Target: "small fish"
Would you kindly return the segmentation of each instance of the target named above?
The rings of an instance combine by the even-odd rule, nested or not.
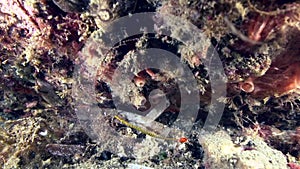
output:
[[[142,128],[138,126],[134,125],[122,118],[116,115],[113,117],[115,118],[121,122],[123,124],[129,127],[139,131],[143,133],[152,137],[165,140],[178,141],[181,143],[184,143],[188,141],[189,140],[185,137],[181,137],[180,139],[174,138],[172,138],[164,137],[156,133]]]

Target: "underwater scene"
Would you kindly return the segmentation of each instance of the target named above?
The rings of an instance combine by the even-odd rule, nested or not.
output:
[[[300,169],[300,0],[294,0],[116,0],[0,0],[0,168],[9,169],[170,169]]]

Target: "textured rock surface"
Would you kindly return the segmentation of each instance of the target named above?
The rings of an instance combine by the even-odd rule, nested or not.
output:
[[[285,156],[281,152],[270,147],[260,138],[249,138],[243,142],[238,145],[233,143],[230,136],[226,132],[222,131],[219,131],[215,133],[203,136],[199,139],[204,149],[205,153],[204,158],[205,166],[212,169],[216,168],[229,169],[239,168],[240,169],[283,169],[287,168],[287,161]],[[245,143],[247,144],[251,143],[251,147],[246,147]]]

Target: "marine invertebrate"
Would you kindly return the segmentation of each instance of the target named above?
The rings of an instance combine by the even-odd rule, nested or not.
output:
[[[300,68],[299,49],[291,51],[293,49],[287,49],[284,53],[278,56],[276,60],[272,63],[270,67],[263,76],[257,77],[250,77],[244,81],[239,83],[240,89],[246,93],[250,93],[253,97],[262,99],[271,96],[279,97],[287,94],[294,93],[300,93]]]
[[[251,9],[256,13],[253,18],[248,21],[247,26],[248,35],[249,39],[250,39],[254,41],[260,41],[264,40],[271,34],[284,27],[284,26],[289,20],[292,21],[299,21],[298,12],[299,4],[297,3],[284,4],[286,9],[279,9],[272,11],[264,11],[257,8],[256,8],[254,4],[252,4],[250,0],[247,0],[248,4]]]
[[[240,83],[240,88],[245,92],[250,93],[253,97],[260,98],[264,98],[268,96],[272,96],[279,97],[283,95],[295,92],[299,93],[300,85],[300,62],[297,62],[290,65],[285,69],[278,69],[275,67],[269,69],[264,76],[253,78],[251,77],[246,80],[245,81]]]
[[[295,28],[300,30],[299,3],[285,3],[281,6],[275,2],[274,6],[278,8],[275,10],[270,6],[263,10],[258,9],[256,4],[252,4],[250,0],[248,0],[249,12],[247,15],[247,19],[242,19],[244,20],[239,29],[226,17],[223,18],[225,22],[233,34],[237,36],[240,39],[232,45],[233,49],[238,51],[242,53],[252,54],[256,52],[256,50],[263,46],[264,43],[269,46],[276,49],[280,47],[276,46],[272,46],[272,41],[275,41],[283,47],[285,45],[281,44],[286,42],[286,35],[289,34],[290,28]],[[264,1],[261,5],[266,5]]]
[[[245,25],[248,30],[248,38],[252,41],[265,42],[273,38],[280,47],[272,45],[271,43],[267,43],[270,49],[275,56],[269,56],[273,59],[267,70],[259,75],[251,75],[242,82],[239,83],[240,89],[256,98],[264,98],[271,96],[279,97],[291,93],[299,93],[300,85],[300,61],[299,39],[300,35],[299,28],[300,18],[299,11],[296,7],[300,6],[298,3],[286,4],[287,9],[268,12],[259,10],[252,5],[249,0],[250,7],[254,9],[258,14],[253,18],[248,21],[249,25]],[[281,29],[281,36],[277,36],[269,37],[275,33]],[[264,49],[262,44],[260,51]],[[276,54],[275,50],[279,50]]]

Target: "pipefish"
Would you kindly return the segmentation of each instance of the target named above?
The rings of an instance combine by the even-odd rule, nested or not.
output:
[[[123,124],[129,127],[141,132],[142,133],[150,136],[156,138],[165,140],[178,141],[182,143],[186,142],[188,138],[182,137],[179,139],[176,138],[164,137],[154,132],[144,129],[141,127],[134,125],[122,118],[117,115],[115,115],[114,118],[115,118],[121,122]]]

